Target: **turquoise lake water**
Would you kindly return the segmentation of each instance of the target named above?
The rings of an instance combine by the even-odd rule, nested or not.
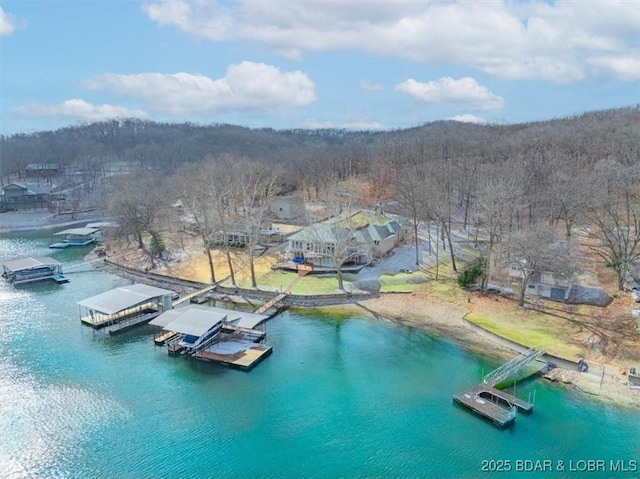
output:
[[[274,345],[273,354],[249,373],[166,355],[166,350],[153,344],[153,331],[149,325],[114,338],[80,325],[77,301],[128,282],[101,271],[70,273],[71,283],[63,285],[44,283],[16,288],[0,280],[0,478],[366,478],[589,477],[640,477],[640,412],[601,404],[566,387],[550,385],[538,379],[518,385],[517,395],[525,399],[535,390],[536,404],[532,415],[518,415],[514,426],[503,431],[453,403],[451,396],[472,384],[499,363],[470,353],[442,339],[433,338],[419,330],[385,324],[369,318],[338,319],[313,313],[285,312],[267,322],[268,342]],[[42,233],[0,236],[0,261],[30,255],[50,255],[68,265],[81,262],[88,249],[54,251],[46,248],[51,236]],[[545,471],[525,471],[535,464],[516,461],[548,461]],[[511,471],[490,471],[500,466]]]

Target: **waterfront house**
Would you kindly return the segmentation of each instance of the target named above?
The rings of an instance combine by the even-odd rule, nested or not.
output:
[[[14,182],[1,187],[0,202],[0,211],[10,211],[32,209],[42,209],[48,207],[49,192],[36,186],[20,182]]]
[[[336,270],[336,260],[342,260],[346,270],[358,270],[370,263],[375,258],[382,257],[387,254],[404,239],[407,231],[399,217],[382,215],[369,211],[358,211],[353,214],[345,214],[323,223],[316,223],[290,236],[285,249],[285,261],[279,265],[286,269],[304,269],[308,267],[316,271]]]
[[[287,243],[286,250],[287,261],[280,266],[289,269],[305,269],[299,266],[308,266],[317,271],[328,271],[335,270],[337,266],[336,260],[341,260],[346,271],[350,266],[358,269],[371,262],[373,257],[370,244],[359,242],[356,234],[348,229],[338,225],[325,223],[316,223],[290,236]]]
[[[78,302],[80,313],[81,322],[96,329],[107,328],[110,333],[115,333],[149,321],[164,312],[172,308],[172,291],[143,284],[134,284],[127,286],[119,287]]]
[[[8,281],[16,285],[51,279],[61,284],[69,281],[62,273],[62,263],[48,257],[28,257],[5,262],[2,266],[2,276]]]

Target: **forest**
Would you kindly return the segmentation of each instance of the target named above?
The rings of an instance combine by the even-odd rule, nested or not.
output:
[[[28,163],[58,163],[64,173],[63,182],[75,187],[118,220],[123,235],[135,237],[145,249],[142,239],[147,234],[161,242],[158,232],[166,228],[168,206],[179,199],[192,216],[206,245],[241,220],[251,232],[262,229],[268,203],[274,196],[294,192],[308,201],[324,202],[331,209],[392,207],[410,221],[416,237],[420,223],[434,225],[445,250],[451,252],[454,230],[474,230],[482,244],[482,286],[486,288],[493,266],[508,260],[521,266],[524,279],[544,270],[569,272],[576,266],[572,240],[577,231],[591,238],[590,251],[615,272],[619,290],[625,287],[640,255],[640,189],[640,106],[625,108],[584,113],[573,117],[510,125],[479,125],[448,121],[435,122],[409,129],[377,132],[334,130],[292,130],[252,129],[230,125],[172,124],[130,119],[71,126],[57,130],[0,137],[0,178],[3,185],[18,178]],[[129,175],[116,174],[123,165],[136,167]],[[349,181],[356,178],[364,188],[351,188]],[[454,270],[458,269],[455,256],[451,255]]]

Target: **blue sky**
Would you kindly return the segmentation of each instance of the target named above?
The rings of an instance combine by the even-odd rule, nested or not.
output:
[[[86,122],[121,117],[136,117],[159,121],[236,124],[250,127],[297,128],[397,129],[444,119],[497,123],[508,123],[564,117],[591,110],[640,104],[640,0],[567,2],[501,1],[312,1],[119,0],[0,0],[0,133],[33,132]]]

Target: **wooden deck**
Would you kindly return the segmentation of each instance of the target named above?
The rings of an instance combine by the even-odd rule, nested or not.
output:
[[[254,314],[262,314],[270,308],[274,306],[287,296],[287,293],[281,293],[263,305],[254,312]]]
[[[196,358],[212,361],[227,366],[247,370],[251,369],[270,354],[271,354],[273,347],[268,345],[256,344],[248,349],[234,354],[220,354],[210,351],[200,351],[195,354]]]
[[[253,342],[259,342],[266,337],[266,331],[240,327],[228,324],[224,324],[222,327],[222,332],[230,334],[238,334],[249,340]]]
[[[469,392],[465,392],[453,396],[454,401],[470,409],[474,412],[490,420],[495,424],[501,427],[504,427],[515,420],[515,414],[514,410],[510,410],[474,395]]]
[[[155,338],[154,339],[154,343],[159,346],[163,345],[168,341],[172,340],[180,334],[172,331],[168,331],[163,334]]]

